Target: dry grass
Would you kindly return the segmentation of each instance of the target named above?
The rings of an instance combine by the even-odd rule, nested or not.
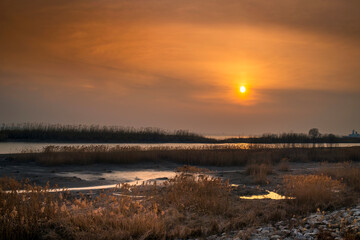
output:
[[[290,168],[289,159],[287,158],[283,158],[279,163],[277,167],[278,167],[279,171],[281,171],[286,172],[290,170]]]
[[[295,176],[289,175],[284,177],[284,188],[286,196],[295,197],[295,200],[293,200],[296,204],[300,206],[304,206],[308,208],[313,209],[319,208],[324,209],[341,204],[345,199],[343,198],[346,190],[344,185],[340,181],[332,179],[331,177],[323,175],[297,175]]]
[[[360,168],[357,166],[353,166],[355,165],[350,162],[346,162],[344,163],[340,163],[335,167],[329,167],[327,164],[323,165],[322,170],[321,168],[320,172],[331,177],[342,181],[347,185],[354,190],[358,192],[360,192]]]
[[[94,197],[82,195],[77,196],[57,192],[53,193],[49,192],[47,187],[43,188],[19,183],[12,179],[5,178],[0,181],[1,190],[10,190],[10,192],[0,191],[0,239],[37,239],[41,237],[51,239],[164,239],[198,237],[247,226],[278,220],[286,216],[285,203],[280,204],[267,201],[261,203],[259,202],[243,201],[231,193],[231,188],[227,182],[205,175],[204,170],[192,167],[180,168],[177,176],[161,185],[142,185],[135,188],[125,184],[118,188]],[[16,189],[28,189],[23,193],[17,193]],[[113,196],[114,191],[122,194]]]
[[[311,204],[315,206],[322,206],[336,203],[337,197],[333,198],[333,190],[339,190],[335,195],[341,194],[344,186],[338,181],[325,176],[289,176],[285,182],[287,193],[297,197],[297,204],[293,204],[293,200],[285,201],[257,200],[242,200],[232,192],[229,183],[206,175],[207,170],[187,166],[180,169],[175,178],[166,181],[163,185],[152,184],[137,186],[131,186],[124,184],[115,189],[95,195],[78,195],[56,192],[49,192],[48,186],[43,188],[25,183],[20,183],[8,178],[0,178],[0,239],[37,239],[41,238],[50,239],[167,239],[204,237],[209,235],[247,227],[251,228],[263,224],[287,219],[302,210],[304,204]],[[22,194],[15,191],[19,189],[27,189]]]
[[[257,184],[268,184],[269,182],[268,178],[267,177],[268,175],[273,173],[273,169],[271,165],[270,164],[262,163],[260,164],[251,164],[247,166],[246,171],[247,174],[253,176],[254,180]]]
[[[151,204],[151,202],[142,202],[134,200],[130,197],[117,197],[110,194],[104,194],[94,200],[87,201],[84,197],[74,200],[70,206],[69,215],[61,219],[57,219],[56,224],[65,226],[64,232],[54,232],[62,238],[69,236],[75,239],[148,239],[160,239],[165,237],[166,232],[166,228],[164,220],[161,215],[156,204]]]
[[[50,219],[62,215],[65,209],[60,201],[62,196],[62,194],[55,195],[48,192],[49,186],[44,187],[44,188],[26,183],[20,183],[12,179],[6,178],[2,178],[0,181],[0,239],[34,239],[38,238],[42,225]],[[25,193],[17,193],[16,189],[23,189]],[[2,190],[8,190],[7,194]]]
[[[96,146],[68,147],[62,147],[48,146],[41,152],[26,152],[12,156],[17,160],[22,161],[35,161],[42,164],[48,165],[71,164],[80,164],[84,165],[98,163],[114,163],[118,164],[131,163],[137,163],[147,161],[155,162],[162,161],[167,161],[190,165],[236,166],[242,166],[253,163],[267,163],[275,165],[285,158],[293,162],[320,162],[327,161],[331,162],[356,161],[360,160],[360,147],[338,148],[265,148],[260,146],[252,145],[245,147],[241,145],[223,146],[216,145],[210,146],[186,148],[172,147],[152,147],[148,148],[132,147],[108,147],[101,144]]]
[[[0,197],[0,239],[37,239],[41,237],[55,239],[161,239],[175,234],[185,236],[195,234],[191,228],[182,229],[179,223],[184,216],[185,212],[194,212],[204,214],[208,211],[220,212],[227,205],[222,205],[225,201],[218,201],[225,197],[222,192],[228,186],[217,179],[181,172],[178,176],[168,182],[166,187],[158,187],[154,185],[144,185],[135,189],[125,184],[120,188],[114,190],[122,192],[122,196],[113,196],[113,192],[101,193],[98,197],[94,198],[81,195],[75,198],[71,195],[64,195],[60,193],[50,193],[48,187],[43,188],[21,183],[9,178],[1,178],[0,183],[1,188]],[[132,198],[132,195],[144,195],[139,199]],[[26,189],[20,194],[17,189]]]
[[[152,201],[137,201],[126,195],[119,197],[113,196],[111,192],[103,193],[95,198],[88,197],[81,194],[74,198],[73,195],[60,193],[59,192],[53,193],[49,192],[48,186],[44,188],[19,183],[12,179],[1,179],[1,189],[8,189],[8,192],[0,191],[0,239],[37,239],[41,238],[52,239],[146,239],[160,239],[165,237],[166,233],[164,219],[161,214],[156,203]],[[130,187],[125,185],[118,191],[129,192]],[[15,191],[18,189],[26,189],[26,191],[19,193]]]
[[[203,213],[214,214],[224,214],[229,210],[230,200],[230,191],[231,189],[228,181],[224,182],[219,178],[212,177],[202,174],[189,174],[185,172],[181,172],[172,179],[165,183],[166,191],[160,195],[160,199],[163,205],[176,208],[181,211],[190,211],[205,214]]]

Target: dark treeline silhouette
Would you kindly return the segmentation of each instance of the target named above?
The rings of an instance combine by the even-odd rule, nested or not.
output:
[[[341,143],[360,143],[360,138],[348,137],[343,137],[337,136],[333,134],[323,134],[314,138],[309,135],[301,133],[282,133],[280,134],[264,134],[260,137],[235,138],[231,138],[223,140],[220,142],[233,143],[258,143],[262,144],[273,143],[303,143],[307,144],[322,143],[328,143],[332,144]]]
[[[313,128],[309,130],[308,134],[300,133],[292,133],[270,134],[264,134],[260,137],[238,138],[232,138],[224,140],[228,143],[258,143],[262,144],[273,143],[285,143],[289,144],[294,143],[307,144],[330,143],[328,144],[345,143],[360,143],[360,138],[348,137],[343,137],[337,136],[333,134],[321,134],[317,128]]]
[[[238,138],[234,138],[223,140],[229,143],[258,143],[262,144],[273,143],[285,143],[292,144],[290,143],[310,144],[327,143],[331,144],[342,143],[360,143],[360,138],[348,137],[343,137],[337,136],[333,134],[321,134],[317,128],[313,128],[309,130],[308,134],[300,133],[292,133],[270,134],[264,134],[260,137]]]
[[[297,133],[265,134],[259,137],[248,137],[230,138],[222,140],[218,140],[187,131],[188,130],[167,131],[157,128],[127,128],[115,126],[83,125],[70,125],[52,124],[30,123],[22,124],[2,124],[0,127],[0,141],[50,142],[79,142],[100,143],[104,142],[117,143],[256,143],[262,144],[281,143],[302,143],[306,144],[325,143],[335,144],[338,143],[360,143],[360,138],[350,137],[342,137],[331,134],[321,134],[317,128],[310,129],[309,134]]]
[[[2,124],[0,128],[0,141],[17,141],[50,142],[99,142],[134,143],[168,142],[173,143],[177,142],[182,143],[194,143],[214,142],[216,141],[185,130],[179,130],[171,132],[155,128],[128,128],[113,126],[85,125],[68,125],[52,124],[30,123],[25,123],[23,124]]]

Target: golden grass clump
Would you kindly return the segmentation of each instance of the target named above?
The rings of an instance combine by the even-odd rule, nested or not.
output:
[[[166,232],[165,228],[165,224],[160,212],[156,203],[147,202],[143,200],[134,200],[130,195],[118,197],[110,193],[102,194],[94,200],[87,201],[83,197],[72,202],[71,209],[71,214],[64,219],[58,220],[61,225],[65,223],[67,232],[70,232],[75,239],[151,239],[160,239],[164,238]]]
[[[50,219],[65,214],[66,209],[61,202],[62,194],[58,194],[56,195],[49,193],[49,184],[45,187],[41,187],[27,183],[28,182],[22,183],[18,182],[10,178],[0,178],[0,239],[38,239],[42,225],[46,223]],[[16,192],[21,188],[22,192]]]
[[[268,184],[269,182],[269,181],[267,177],[268,175],[273,173],[273,169],[271,164],[263,163],[259,164],[251,164],[246,167],[246,173],[249,175],[253,176],[254,180],[257,184]]]
[[[358,167],[354,166],[351,162],[347,162],[343,163],[339,163],[334,167],[330,167],[326,164],[321,168],[320,172],[331,177],[342,181],[347,185],[354,190],[358,192],[360,192],[360,167]]]
[[[345,187],[341,182],[337,180],[333,180],[331,177],[323,175],[289,175],[284,177],[284,185],[285,195],[292,197],[295,197],[295,202],[299,205],[314,209],[319,208],[326,208],[335,205],[339,204],[343,195],[345,191]]]
[[[164,238],[166,231],[163,219],[156,203],[149,201],[143,201],[135,200],[130,196],[123,195],[120,197],[113,195],[113,191],[117,191],[130,192],[130,186],[125,185],[121,188],[110,191],[106,193],[100,193],[97,197],[93,198],[80,193],[78,196],[56,192],[49,192],[49,186],[41,187],[29,184],[22,184],[12,179],[6,178],[0,179],[1,186],[0,190],[0,239],[38,239],[42,238],[59,239],[128,239],[132,238],[137,239],[143,238],[158,239]]]
[[[165,183],[165,192],[161,195],[162,203],[169,207],[174,207],[181,212],[188,211],[195,212],[199,214],[224,214],[229,210],[230,200],[230,192],[231,188],[228,181],[223,181],[219,178],[212,177],[202,174],[190,174],[186,172],[181,172],[172,179]],[[201,169],[197,170],[201,172]]]

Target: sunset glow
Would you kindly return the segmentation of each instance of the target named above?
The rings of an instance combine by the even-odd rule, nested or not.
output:
[[[205,133],[219,132],[253,134],[265,132],[272,128],[274,132],[289,131],[303,131],[322,122],[325,130],[341,133],[350,131],[346,125],[356,125],[360,120],[360,113],[352,109],[360,109],[360,39],[359,30],[360,16],[356,10],[360,3],[352,0],[350,4],[335,0],[330,3],[317,0],[305,4],[301,1],[276,0],[274,5],[265,0],[255,1],[231,0],[227,5],[216,1],[161,1],[155,0],[94,2],[96,1],[38,1],[34,2],[5,0],[0,3],[0,66],[0,122],[38,122],[61,123],[94,123],[140,127],[153,126],[169,129],[183,128]],[[306,11],[306,18],[297,11]]]
[[[360,161],[360,135],[360,0],[105,0],[0,0],[0,239],[217,239],[285,239],[356,238],[360,226],[353,221],[360,211]],[[324,210],[320,219],[315,209]]]

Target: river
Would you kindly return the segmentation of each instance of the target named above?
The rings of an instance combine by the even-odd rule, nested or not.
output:
[[[215,144],[193,143],[150,143],[152,144],[144,143],[48,143],[40,142],[42,143],[30,142],[0,142],[0,154],[5,154],[20,153],[24,151],[41,151],[45,147],[50,145],[57,146],[82,146],[101,145],[105,145],[110,147],[119,146],[138,146],[142,148],[157,147],[174,147],[189,148],[193,147],[216,146],[237,146],[240,148],[247,148],[251,145],[273,148],[276,147],[285,147],[289,146],[294,147],[312,147],[312,144],[253,144],[241,143],[233,144],[235,143]],[[318,144],[315,146],[322,147],[343,147],[360,146],[360,143],[340,143],[338,144]]]

